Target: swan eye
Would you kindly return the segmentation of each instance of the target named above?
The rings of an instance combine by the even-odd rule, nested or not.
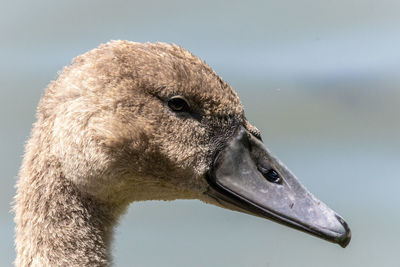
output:
[[[175,96],[168,100],[168,104],[169,108],[176,112],[185,112],[189,111],[189,106],[185,98],[181,96]]]

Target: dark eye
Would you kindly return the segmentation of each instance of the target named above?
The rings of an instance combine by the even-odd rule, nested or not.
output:
[[[189,111],[189,106],[185,98],[181,96],[175,96],[168,100],[168,105],[173,111],[178,112],[185,112]]]

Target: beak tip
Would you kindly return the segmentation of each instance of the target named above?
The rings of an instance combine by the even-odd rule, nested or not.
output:
[[[346,233],[343,238],[340,239],[338,244],[343,248],[348,247],[346,246],[350,243],[351,237],[351,233],[350,231]]]
[[[351,237],[351,231],[348,225],[347,224],[341,217],[337,216],[337,218],[342,225],[344,230],[342,234],[338,237],[337,242],[342,248],[344,248],[350,243]]]

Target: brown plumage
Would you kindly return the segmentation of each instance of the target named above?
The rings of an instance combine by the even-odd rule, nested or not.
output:
[[[125,41],[112,41],[76,58],[71,65],[63,70],[57,79],[49,85],[39,104],[36,121],[27,145],[18,181],[15,207],[17,266],[108,266],[111,261],[109,251],[114,226],[120,216],[131,202],[141,200],[199,199],[212,203],[214,202],[203,194],[208,187],[204,177],[210,167],[212,158],[219,146],[231,135],[238,124],[243,125],[256,136],[260,134],[246,121],[241,103],[232,88],[226,83],[205,63],[182,48],[164,43],[144,44]],[[174,112],[168,107],[167,100],[176,95],[183,96],[189,103],[191,114]]]

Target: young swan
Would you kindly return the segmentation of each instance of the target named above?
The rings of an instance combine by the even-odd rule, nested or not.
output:
[[[122,41],[112,41],[77,58],[48,87],[39,104],[36,121],[27,144],[18,182],[15,209],[17,266],[109,266],[111,257],[109,250],[114,225],[131,202],[148,200],[200,199],[206,202],[272,219],[344,246],[350,241],[350,232],[344,220],[306,191],[289,171],[263,147],[258,130],[249,124],[244,115],[242,106],[235,92],[206,64],[182,48],[162,43],[144,44]]]

